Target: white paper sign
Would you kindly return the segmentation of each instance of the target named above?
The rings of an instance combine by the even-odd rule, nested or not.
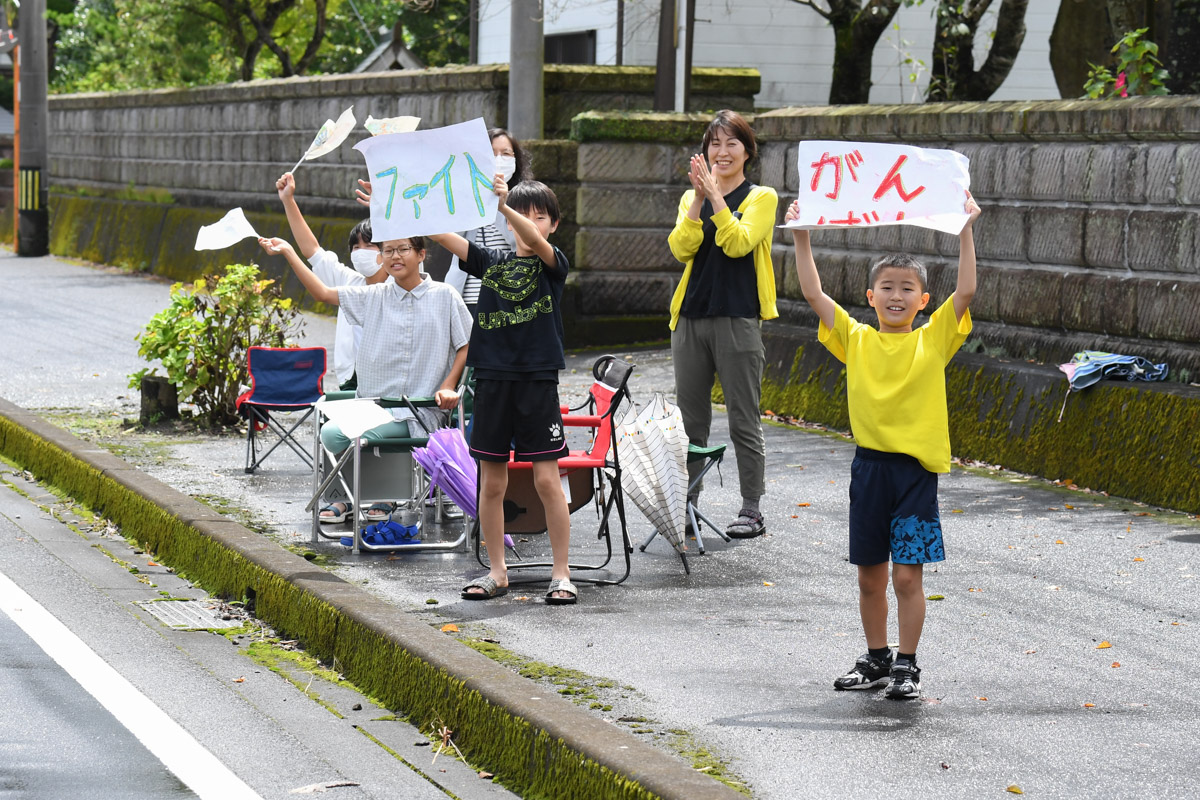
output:
[[[363,125],[372,136],[384,134],[412,132],[416,130],[420,122],[420,117],[402,116],[377,120],[369,115]]]
[[[328,401],[322,400],[318,402],[318,410],[339,426],[343,435],[352,440],[359,437],[367,431],[384,424],[395,421],[392,413],[380,406],[371,399],[352,399]]]
[[[203,250],[217,250],[227,248],[248,237],[260,238],[246,218],[242,209],[238,207],[230,211],[219,221],[211,225],[201,227],[198,232],[194,249],[198,251]]]
[[[804,141],[798,145],[799,194],[800,218],[782,227],[809,229],[912,225],[958,235],[969,217],[963,208],[969,186],[969,160],[961,154],[950,150],[920,148],[904,145],[834,141]]]
[[[499,201],[492,189],[494,154],[482,118],[437,129],[375,136],[353,146],[364,155],[372,188],[370,214],[373,237],[376,242],[423,235],[470,230],[492,222],[496,216]]]
[[[317,133],[309,147],[293,169],[294,172],[303,161],[317,158],[333,151],[345,140],[357,123],[351,106],[341,114],[336,122],[327,119]]]

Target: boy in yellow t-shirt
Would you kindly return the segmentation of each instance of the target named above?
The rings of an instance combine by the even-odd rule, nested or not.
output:
[[[915,655],[926,615],[922,565],[945,560],[937,503],[937,474],[950,472],[950,450],[944,368],[972,329],[969,305],[976,289],[976,266],[972,227],[981,210],[967,191],[965,205],[969,218],[959,235],[960,251],[956,290],[932,315],[928,323],[914,331],[911,323],[929,301],[925,266],[909,255],[886,255],[872,266],[866,297],[878,316],[878,330],[855,321],[823,291],[806,230],[793,230],[798,276],[805,299],[820,317],[818,338],[846,367],[851,428],[858,445],[851,469],[848,560],[857,565],[860,612],[868,647],[850,672],[834,681],[835,690],[868,689],[888,683],[886,696],[895,700],[920,696],[920,672]],[[891,578],[897,601],[899,648],[894,660],[887,642],[889,556],[892,563]],[[788,222],[799,217],[797,200],[784,217]]]

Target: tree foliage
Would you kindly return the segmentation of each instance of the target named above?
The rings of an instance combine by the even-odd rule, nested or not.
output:
[[[917,4],[922,0],[859,0],[791,0],[813,10],[829,22],[835,34],[835,52],[829,101],[831,105],[869,102],[873,53],[879,39],[901,7]]]
[[[358,15],[346,3],[341,14],[330,16],[326,37],[326,43],[318,57],[316,67],[317,71],[329,73],[348,73],[365,58],[377,44],[391,38],[394,30],[399,30],[407,49],[427,66],[442,66],[455,63],[466,63],[469,58],[469,0],[355,0]]]
[[[992,0],[938,0],[935,12],[935,37],[927,99],[931,101],[965,100],[976,101],[987,100],[999,87],[1012,69],[1026,33],[1024,20],[1029,0],[1001,0],[996,29],[985,61],[978,71],[974,67],[974,43],[982,20],[992,4]]]

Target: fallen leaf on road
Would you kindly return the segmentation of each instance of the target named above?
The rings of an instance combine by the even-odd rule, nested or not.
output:
[[[492,779],[494,776],[494,774],[486,771],[481,771],[477,773],[479,778],[484,779]]]
[[[1137,557],[1132,560],[1135,562],[1144,562],[1144,558],[1138,557]]]
[[[952,508],[951,513],[956,513],[960,514],[965,512],[961,509],[953,509]]]
[[[233,682],[237,683],[241,683],[245,681],[245,677],[243,676],[236,679],[233,679]]]
[[[1016,784],[1011,784],[1006,789],[1007,792],[1015,794],[1023,794],[1023,790]]]
[[[979,696],[975,699],[982,701],[988,701],[988,697],[984,696]]]
[[[449,623],[442,626],[441,629],[442,632],[459,632],[458,626],[452,623]]]
[[[811,503],[806,502],[802,502],[800,503],[796,503],[797,507],[810,507]]]
[[[146,566],[159,566],[161,565],[153,561],[148,561]]]
[[[1025,654],[1034,654],[1038,651],[1035,649],[1029,649],[1024,651]]]
[[[1114,661],[1111,666],[1113,668],[1118,668],[1122,665],[1118,662]]]
[[[799,516],[794,514],[790,516],[793,519],[797,519],[798,517]]]
[[[945,770],[946,770],[950,769],[950,765],[948,763],[944,762],[940,762],[940,767]]]
[[[1064,504],[1064,508],[1068,510],[1073,510],[1076,508],[1073,506],[1068,504]]]
[[[932,601],[939,601],[945,599],[944,595],[936,594],[931,594],[933,595],[928,595],[926,599]]]
[[[1136,516],[1149,516],[1151,512],[1137,512],[1133,515]]]
[[[1088,708],[1094,708],[1096,704],[1090,703],[1085,703],[1084,702],[1083,707]]]
[[[1055,541],[1055,545],[1056,544],[1062,545],[1065,544],[1064,540],[1059,539]]]
[[[775,585],[775,584],[771,582],[763,581],[763,586],[771,587]]]
[[[1105,640],[1096,646],[1096,649],[1107,649],[1113,647],[1109,641]]]

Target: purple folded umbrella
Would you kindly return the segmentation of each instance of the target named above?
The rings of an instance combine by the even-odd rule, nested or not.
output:
[[[477,519],[477,474],[475,461],[470,454],[462,433],[456,426],[435,430],[429,437],[427,446],[413,449],[413,457],[430,477],[431,485],[438,487],[460,508],[469,516]],[[510,548],[515,547],[511,537],[505,533],[505,545]]]

